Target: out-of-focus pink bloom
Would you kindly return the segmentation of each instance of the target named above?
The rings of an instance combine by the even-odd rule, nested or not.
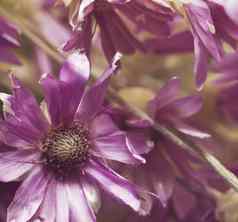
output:
[[[90,51],[91,41],[93,34],[94,20],[100,31],[101,45],[105,55],[109,62],[116,51],[118,51],[124,54],[129,54],[133,53],[137,50],[145,51],[145,48],[142,42],[138,40],[137,36],[140,32],[144,31],[157,36],[164,36],[170,33],[169,23],[173,18],[173,11],[167,6],[150,1],[144,1],[138,0],[130,1],[116,1],[102,0],[98,1],[92,0],[82,0],[84,1],[79,1],[71,19],[71,23],[75,31],[73,36],[70,41],[68,41],[64,48],[65,50],[69,50],[77,48],[84,49],[88,52]],[[132,29],[135,30],[132,34]]]
[[[155,197],[157,197],[164,208],[168,207],[170,202],[174,195],[177,178],[199,180],[198,176],[194,172],[194,165],[203,166],[201,160],[195,155],[187,151],[180,148],[175,144],[164,137],[154,130],[149,122],[134,119],[130,119],[130,114],[126,125],[121,125],[122,128],[127,130],[127,135],[131,151],[135,156],[143,154],[146,161],[145,164],[138,166],[135,170],[131,172],[131,177],[139,186],[143,188],[140,194],[147,201],[143,202],[144,215],[148,215],[153,207]],[[210,135],[194,127],[188,120],[202,108],[202,100],[198,95],[180,97],[180,79],[174,77],[163,87],[159,91],[155,98],[148,104],[148,109],[152,118],[160,124],[168,127],[172,127],[178,130],[184,137],[188,137],[195,142],[202,143],[210,138]],[[114,116],[119,117],[115,113]],[[121,120],[117,120],[118,122],[122,122]],[[186,207],[184,204],[184,211]]]
[[[231,18],[231,19],[238,24],[238,5],[236,0],[226,0],[224,4],[225,4],[225,8],[226,12]]]
[[[3,62],[9,63],[18,64],[20,63],[16,56],[11,50],[12,49],[18,47],[19,47],[20,44],[18,40],[18,32],[16,28],[1,17],[0,18],[0,51],[1,49],[0,57],[0,61]]]

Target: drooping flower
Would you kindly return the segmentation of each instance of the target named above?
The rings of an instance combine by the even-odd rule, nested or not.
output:
[[[215,28],[209,7],[205,1],[199,0],[194,0],[187,3],[183,3],[183,8],[186,16],[191,27],[191,31],[193,36],[194,42],[194,55],[195,57],[194,72],[196,80],[196,84],[199,89],[203,86],[207,76],[208,64],[208,57],[211,56],[216,60],[219,61],[221,57],[221,49],[218,41],[215,36]]]
[[[42,104],[45,109],[41,110],[32,94],[13,76],[11,76],[13,95],[1,93],[1,98],[4,104],[4,119],[0,123],[0,139],[13,149],[0,153],[0,181],[6,182],[18,180],[23,180],[15,195],[13,200],[8,208],[7,222],[41,220],[51,222],[84,221],[96,221],[94,213],[87,194],[88,189],[97,184],[104,190],[136,211],[140,210],[140,200],[135,189],[132,184],[112,170],[108,165],[106,159],[113,160],[128,164],[137,164],[142,161],[135,157],[129,152],[126,140],[126,134],[118,128],[107,114],[103,112],[103,105],[105,93],[110,77],[118,68],[118,57],[116,57],[111,65],[91,87],[84,89],[90,73],[89,63],[85,55],[75,53],[70,56],[61,69],[58,80],[49,74],[43,75],[40,81],[45,95],[45,100]]]
[[[177,178],[184,180],[189,179],[199,181],[200,177],[194,174],[195,167],[202,167],[203,163],[198,156],[187,150],[182,149],[159,133],[155,131],[149,122],[133,119],[135,118],[128,115],[128,119],[122,128],[126,130],[131,152],[135,155],[141,155],[142,153],[147,163],[137,166],[130,174],[131,178],[145,191],[140,193],[145,200],[143,209],[146,216],[153,208],[155,197],[157,197],[164,208],[168,207],[170,202],[174,195]],[[170,128],[172,127],[176,129],[186,137],[199,144],[205,143],[209,144],[210,140],[210,135],[200,130],[191,123],[190,123],[189,119],[201,109],[202,105],[202,99],[197,95],[180,97],[180,79],[175,77],[169,80],[167,84],[161,88],[155,98],[148,104],[148,110],[152,118],[160,124]],[[122,122],[120,119],[116,121]],[[187,208],[185,204],[183,208]]]
[[[122,1],[96,0],[90,1],[85,0],[81,1],[76,0],[76,6],[71,2],[73,9],[72,8],[73,13],[71,17],[71,24],[75,32],[71,40],[66,43],[63,49],[68,50],[77,48],[84,49],[88,52],[90,51],[92,35],[93,35],[93,22],[99,27],[100,31],[101,46],[108,61],[110,61],[115,52],[118,51],[124,54],[130,54],[135,52],[135,50],[145,51],[145,47],[138,37],[141,32],[147,32],[154,36],[164,36],[170,33],[169,23],[173,18],[173,13],[167,4],[157,3],[150,1],[132,0]]]
[[[196,84],[198,89],[202,88],[207,77],[208,65],[209,57],[213,58],[217,62],[219,62],[224,53],[223,42],[225,42],[235,49],[237,45],[236,43],[238,39],[237,33],[238,31],[238,25],[233,22],[226,13],[225,10],[224,4],[216,0],[208,0],[204,1],[200,0],[193,0],[187,1],[181,0],[182,8],[180,4],[179,7],[188,22],[193,36],[195,61],[194,64],[194,72],[196,80]]]
[[[12,49],[18,47],[20,44],[18,40],[18,32],[16,28],[5,20],[4,18],[0,17],[0,51],[1,49],[0,58],[0,62],[4,62],[8,63],[19,64],[19,61],[16,56],[11,50]]]

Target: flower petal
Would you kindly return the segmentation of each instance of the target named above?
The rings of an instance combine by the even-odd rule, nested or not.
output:
[[[63,182],[58,181],[56,187],[56,220],[54,221],[60,222],[64,222],[69,221],[69,202],[68,202],[66,186],[68,186]]]
[[[45,92],[45,96],[51,118],[52,124],[56,126],[62,123],[67,123],[73,120],[74,114],[77,109],[84,91],[85,86],[90,74],[89,70],[90,70],[89,62],[85,54],[81,54],[76,52],[68,57],[61,70],[60,75],[60,80],[56,80],[53,76],[49,75],[43,75],[41,81],[43,87]]]
[[[31,131],[35,138],[36,138],[40,139],[48,129],[48,124],[42,113],[40,108],[35,98],[31,93],[29,90],[28,90],[23,86],[21,84],[13,75],[10,76],[11,80],[11,83],[13,92],[13,96],[4,97],[6,98],[2,101],[9,107],[9,109],[5,111],[9,111],[10,110],[12,115],[13,115],[22,122],[21,125],[23,125]],[[7,113],[5,113],[6,118],[7,117]]]
[[[70,221],[73,222],[96,222],[96,218],[88,202],[82,187],[79,183],[71,182],[66,185],[68,199],[70,214]]]
[[[89,120],[94,118],[101,108],[102,105],[104,101],[104,99],[109,82],[109,81],[111,77],[119,68],[119,63],[121,55],[118,52],[114,57],[114,58],[109,68],[108,67],[105,71],[91,88],[85,92],[83,96],[80,104],[76,113],[76,118],[83,122],[87,122]]]
[[[56,201],[56,183],[57,183],[53,178],[49,183],[48,187],[47,188],[45,196],[40,208],[37,213],[36,220],[38,219],[49,222],[55,222],[56,212],[56,205],[55,207]]]
[[[22,184],[18,189],[12,202],[8,208],[7,222],[17,221],[18,222],[28,221],[31,219],[38,209],[43,200],[49,180],[49,177],[45,175],[41,167],[35,167]]]
[[[91,161],[87,166],[84,171],[90,176],[97,181],[100,186],[106,191],[110,193],[116,198],[120,200],[131,207],[134,211],[139,211],[141,206],[141,203],[136,192],[135,193],[135,189],[131,183],[122,177],[117,174],[113,171],[105,166],[97,162],[93,161]]]
[[[118,131],[111,134],[103,137],[95,138],[93,143],[94,145],[92,150],[91,151],[92,155],[112,160],[114,160],[125,163],[130,164],[138,164],[141,160],[136,159],[130,151],[128,146],[125,133],[121,131]]]
[[[119,129],[116,125],[112,120],[109,115],[105,114],[99,114],[101,115],[97,115],[92,121],[89,128],[90,128],[90,133],[91,137],[96,138],[103,136],[106,136],[115,132],[116,131],[120,130]]]
[[[170,103],[178,97],[181,86],[181,81],[179,78],[175,77],[173,77],[161,88],[155,98],[149,102],[149,110],[153,116],[154,114],[155,116],[156,111],[160,109],[166,105]]]
[[[30,150],[19,150],[21,151],[4,152],[0,154],[0,181],[6,182],[10,182],[11,181],[16,180],[24,174],[32,169],[34,165],[34,161],[37,161],[39,158],[39,153],[37,153],[33,150],[29,151]]]
[[[201,90],[205,81],[207,77],[208,63],[208,54],[205,48],[197,37],[194,37],[194,51],[195,57],[194,72],[196,81],[196,85],[199,90]]]

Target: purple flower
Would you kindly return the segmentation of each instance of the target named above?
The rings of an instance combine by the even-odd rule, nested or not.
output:
[[[1,16],[0,18],[0,48],[1,52],[0,57],[0,62],[4,62],[16,64],[19,64],[19,60],[17,58],[11,50],[12,49],[17,47],[20,45],[18,41],[18,32],[14,26],[9,23],[4,19]]]
[[[68,41],[64,47],[65,50],[70,50],[76,48],[84,49],[88,52],[90,51],[91,41],[93,33],[93,21],[95,20],[100,29],[101,45],[107,59],[109,62],[117,50],[118,51],[124,54],[129,54],[133,53],[137,50],[145,51],[145,48],[142,42],[137,38],[141,32],[148,32],[152,35],[159,36],[163,36],[168,35],[170,31],[168,22],[172,20],[173,16],[172,10],[166,5],[155,3],[151,1],[140,1],[142,0],[126,1],[117,0],[113,1],[105,0],[94,1],[88,0],[78,1],[78,2],[72,17],[71,18],[71,23],[75,31],[73,36],[70,41]]]
[[[89,63],[85,55],[75,53],[70,56],[61,69],[58,80],[49,74],[43,76],[40,81],[45,95],[45,100],[42,104],[43,112],[32,95],[15,77],[11,76],[13,95],[1,93],[1,98],[4,104],[4,119],[0,123],[0,140],[12,148],[8,151],[2,152],[0,156],[0,181],[6,182],[18,180],[23,180],[15,195],[13,200],[8,208],[7,221],[29,221],[38,219],[50,222],[83,221],[96,221],[94,213],[87,194],[89,190],[97,184],[104,190],[136,211],[140,211],[140,200],[135,189],[132,184],[112,170],[105,159],[113,160],[128,164],[137,164],[141,162],[129,152],[125,133],[118,128],[107,114],[103,112],[103,105],[106,89],[111,75],[118,70],[118,58],[116,57],[111,65],[91,87],[85,89],[85,85],[89,77],[90,72]]]
[[[153,203],[153,194],[158,197],[163,207],[168,207],[169,203],[175,192],[175,186],[177,178],[188,179],[200,179],[194,173],[194,166],[200,167],[204,165],[201,160],[194,154],[180,148],[175,144],[163,136],[154,131],[148,123],[134,120],[128,120],[129,127],[133,129],[132,133],[128,132],[128,140],[134,142],[131,142],[133,149],[130,150],[135,154],[145,154],[146,163],[137,167],[132,173],[132,177],[137,185],[138,184],[145,190],[143,198],[146,200],[144,208],[146,214],[152,209]],[[208,139],[210,135],[198,129],[190,123],[189,119],[201,109],[202,105],[202,101],[200,97],[196,95],[180,97],[180,80],[177,78],[171,78],[165,86],[160,89],[157,95],[149,104],[149,109],[151,117],[160,124],[170,128],[171,126],[184,135],[184,137],[188,137],[195,142],[199,144],[208,143]],[[136,139],[135,129],[148,134],[154,142],[155,146],[153,147],[143,146],[145,147],[139,146],[135,143]],[[141,138],[138,133],[137,142]]]
[[[196,80],[196,84],[199,89],[201,89],[205,81],[207,76],[208,62],[208,57],[211,56],[217,61],[219,61],[221,57],[221,48],[218,40],[215,35],[216,30],[213,21],[210,9],[205,1],[197,0],[199,1],[192,1],[189,3],[184,4],[184,9],[189,22],[191,26],[191,30],[194,40],[194,52],[195,58],[194,71]]]

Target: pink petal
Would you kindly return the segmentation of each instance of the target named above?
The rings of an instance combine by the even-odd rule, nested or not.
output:
[[[22,222],[29,221],[33,216],[36,212],[40,206],[44,198],[48,182],[49,182],[49,177],[45,175],[41,168],[39,167],[35,167],[25,180],[23,182],[19,189],[17,191],[13,200],[8,208],[7,222],[17,221]]]
[[[103,165],[93,161],[91,161],[91,162],[85,169],[86,173],[99,183],[98,184],[103,188],[101,189],[103,189],[108,192],[116,198],[120,200],[129,206],[135,211],[139,211],[141,206],[141,203],[135,191],[135,188],[124,178],[120,176],[110,169]]]
[[[16,151],[6,152],[2,152],[0,155],[0,181],[7,182],[13,181],[18,179],[23,175],[32,169],[34,165],[34,161],[38,161],[40,157],[39,153],[35,152],[35,150],[18,150]]]

